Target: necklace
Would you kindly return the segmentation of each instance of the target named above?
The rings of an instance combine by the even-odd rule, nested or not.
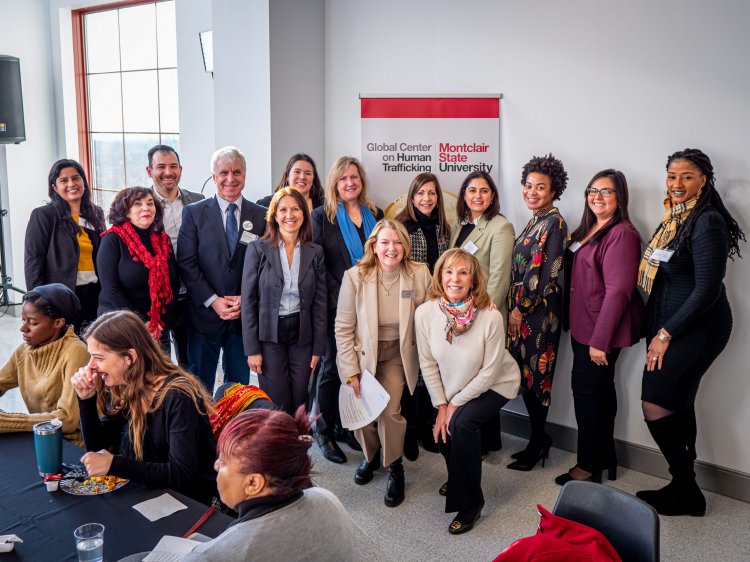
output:
[[[386,296],[390,296],[390,292],[393,288],[395,284],[399,281],[400,277],[400,271],[395,279],[387,285],[383,280],[382,275],[378,274],[378,279],[385,292]]]

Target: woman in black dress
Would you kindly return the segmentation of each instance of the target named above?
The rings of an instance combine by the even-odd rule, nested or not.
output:
[[[563,256],[569,239],[567,225],[553,202],[559,199],[566,187],[568,177],[561,161],[551,155],[532,158],[522,170],[523,199],[533,216],[517,238],[513,253],[512,282],[509,293],[508,348],[521,368],[521,391],[529,416],[531,435],[526,448],[511,456],[516,460],[507,467],[514,470],[529,471],[542,459],[542,466],[551,446],[551,438],[544,432],[551,396],[551,389],[561,331],[561,322],[563,298],[562,283]]]
[[[728,342],[732,327],[732,314],[723,282],[728,257],[739,256],[739,240],[745,240],[745,235],[724,205],[716,187],[711,159],[698,149],[686,149],[670,155],[667,164],[667,197],[664,201],[665,214],[641,260],[638,284],[648,296],[645,327],[648,346],[642,385],[642,407],[648,428],[669,465],[672,482],[659,490],[637,492],[638,497],[649,503],[662,515],[705,515],[705,497],[696,483],[694,470],[696,434],[695,399],[701,379]]]
[[[26,229],[24,256],[25,281],[28,291],[38,286],[53,283],[61,283],[76,293],[82,307],[73,324],[76,333],[80,334],[82,326],[96,318],[99,294],[101,288],[95,267],[101,232],[105,230],[104,214],[101,208],[93,204],[90,189],[82,166],[74,160],[64,159],[54,163],[49,173],[48,186],[49,203],[33,210]]]
[[[179,281],[171,242],[163,227],[163,208],[155,202],[152,190],[142,187],[125,188],[118,193],[113,202],[108,217],[112,227],[104,233],[97,259],[102,285],[98,313],[127,309],[137,313],[147,324],[148,330],[156,340],[160,340],[164,349],[170,351],[168,328],[170,305],[179,290]]]

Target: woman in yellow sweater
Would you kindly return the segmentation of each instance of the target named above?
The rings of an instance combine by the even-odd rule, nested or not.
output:
[[[75,391],[70,381],[75,372],[90,360],[86,345],[75,335],[72,325],[80,310],[80,303],[74,292],[60,283],[39,286],[24,295],[23,300],[21,333],[24,341],[0,370],[0,395],[12,388],[18,387],[29,413],[13,413],[0,411],[0,433],[31,431],[35,423],[56,418],[62,420],[63,436],[80,446],[83,445],[79,428],[79,414]]]

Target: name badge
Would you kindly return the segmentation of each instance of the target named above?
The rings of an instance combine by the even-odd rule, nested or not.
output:
[[[415,299],[416,297],[416,291],[412,290],[403,290],[401,294],[401,298],[410,299]]]
[[[669,262],[674,253],[674,250],[660,249],[656,249],[651,253],[651,258],[660,262]]]
[[[86,219],[80,216],[79,215],[78,224],[78,225],[84,228],[90,229],[93,230],[94,228]]]
[[[240,243],[247,244],[258,239],[259,237],[255,234],[252,233],[248,231],[244,231],[239,241]]]
[[[472,255],[473,255],[479,250],[478,246],[471,241],[467,241],[463,247],[462,249]]]
[[[570,245],[568,249],[572,252],[570,253],[575,253],[582,245],[583,244],[579,241],[577,241],[571,244]]]

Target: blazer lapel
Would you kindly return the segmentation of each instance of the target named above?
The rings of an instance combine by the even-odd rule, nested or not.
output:
[[[472,242],[478,247],[480,247],[479,241],[480,242],[484,234],[484,232],[488,222],[486,218],[483,216],[481,216],[475,227],[469,235],[463,245],[465,246],[467,242]]]
[[[313,248],[307,244],[300,244],[300,260],[298,282],[301,286],[302,279],[304,278],[311,266],[314,253]]]
[[[267,258],[269,264],[271,268],[279,277],[283,283],[284,276],[278,247],[274,247],[267,243],[263,243],[263,250]]]
[[[399,339],[402,344],[406,339],[406,333],[410,320],[414,313],[414,306],[415,298],[413,298],[411,292],[414,292],[414,278],[410,276],[402,269],[400,280],[399,309]]]

